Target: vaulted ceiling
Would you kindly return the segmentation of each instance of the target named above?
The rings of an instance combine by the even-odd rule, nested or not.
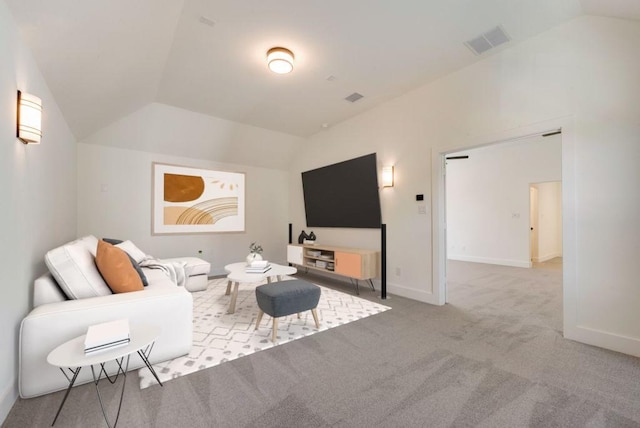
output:
[[[411,89],[420,86],[580,15],[590,14],[640,20],[640,0],[333,0],[313,1],[287,0],[105,0],[99,1],[51,0],[6,0],[49,86],[74,134],[80,139],[154,101],[238,122],[301,136],[311,135]],[[267,69],[265,58],[268,48],[282,45],[295,53],[295,70],[288,75],[276,75]],[[477,56],[463,43],[499,26],[511,37],[511,41]],[[355,91],[365,97],[353,104],[343,99]]]

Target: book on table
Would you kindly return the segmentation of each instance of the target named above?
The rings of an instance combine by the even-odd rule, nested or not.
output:
[[[249,267],[245,269],[245,273],[265,273],[271,270],[271,266],[268,266],[264,268],[249,268]]]
[[[89,326],[88,328],[84,343],[85,353],[89,353],[125,345],[130,342],[130,332],[128,319],[117,320]]]
[[[93,347],[89,348],[85,348],[85,354],[89,354],[100,351],[107,350],[119,347],[124,346],[130,343],[130,339],[128,338],[122,340]]]
[[[245,272],[248,273],[265,273],[271,269],[271,265],[266,261],[261,261],[261,263],[253,265],[257,262],[253,262],[245,268]]]

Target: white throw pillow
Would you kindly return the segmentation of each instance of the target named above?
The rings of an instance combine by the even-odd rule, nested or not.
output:
[[[49,251],[45,256],[45,263],[61,288],[69,299],[79,299],[113,294],[101,276],[95,264],[95,255],[97,251],[97,238],[90,235]]]
[[[143,259],[147,257],[146,254],[133,244],[130,240],[126,240],[116,245],[115,246],[121,249],[127,253],[131,258],[135,260],[136,263],[140,263]]]

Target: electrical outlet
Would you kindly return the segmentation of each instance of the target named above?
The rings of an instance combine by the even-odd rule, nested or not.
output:
[[[203,250],[198,250],[198,254],[201,255],[203,254]]]

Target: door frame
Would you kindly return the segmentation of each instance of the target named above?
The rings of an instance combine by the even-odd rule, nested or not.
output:
[[[539,229],[538,220],[539,213],[538,202],[538,188],[536,183],[529,183],[529,190],[530,194],[529,219],[530,230],[529,237],[529,259],[532,264],[537,261],[539,253],[539,246],[538,227]],[[536,259],[534,262],[534,248],[535,250]]]
[[[549,120],[496,133],[472,137],[445,147],[433,147],[431,152],[432,170],[432,215],[431,219],[432,233],[432,292],[429,297],[429,303],[444,305],[446,301],[446,266],[447,254],[446,250],[445,181],[445,158],[447,154],[502,142],[514,141],[562,129],[562,229],[563,251],[563,330],[565,337],[572,336],[577,328],[576,244],[575,197],[575,156],[574,152],[575,128],[575,119],[572,115]]]

